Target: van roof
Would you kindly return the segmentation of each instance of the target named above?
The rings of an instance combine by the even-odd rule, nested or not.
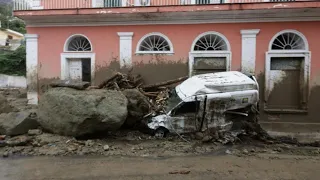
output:
[[[208,94],[225,92],[245,90],[252,89],[256,89],[256,82],[252,79],[246,75],[240,72],[236,71],[228,71],[226,72],[222,72],[205,74],[197,75],[193,76],[186,80],[176,87],[177,95],[182,99],[196,95],[203,94]]]

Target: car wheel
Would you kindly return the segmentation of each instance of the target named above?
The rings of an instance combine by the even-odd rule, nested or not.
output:
[[[162,138],[166,137],[168,132],[170,132],[165,128],[162,127],[158,128],[155,132],[155,137],[158,138]]]

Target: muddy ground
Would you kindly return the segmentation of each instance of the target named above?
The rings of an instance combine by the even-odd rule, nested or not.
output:
[[[260,153],[253,156],[217,155],[212,154],[208,155],[179,157],[165,158],[117,157],[119,156],[105,157],[67,157],[63,158],[57,157],[14,158],[12,159],[0,159],[0,180],[86,180],[90,179],[99,180],[140,180],[144,179],[157,180],[169,179],[182,180],[245,180],[255,180],[259,179],[264,180],[319,180],[320,159],[319,156],[298,156]]]
[[[309,144],[300,144],[289,138],[285,138],[280,141],[267,140],[262,141],[250,136],[241,136],[237,141],[226,144],[219,142],[205,142],[194,135],[180,136],[172,134],[162,140],[137,131],[123,130],[106,134],[102,137],[88,137],[81,139],[45,133],[37,130],[32,133],[14,137],[6,137],[7,144],[0,144],[0,180],[18,180],[57,179],[61,180],[104,179],[192,179],[269,179],[319,179],[320,157],[320,148],[319,143]],[[35,107],[26,105],[25,91],[20,90],[0,91],[17,110],[21,111]]]
[[[13,138],[16,141],[29,139],[17,146],[12,146],[0,147],[0,154],[4,157],[38,156],[83,156],[88,155],[111,156],[123,156],[146,157],[165,157],[188,156],[210,154],[215,154],[219,155],[228,154],[240,156],[253,156],[260,153],[296,155],[313,156],[320,156],[320,149],[318,145],[313,146],[303,146],[291,144],[272,142],[274,141],[263,142],[244,137],[241,141],[231,144],[224,145],[218,142],[205,143],[201,141],[187,137],[184,139],[174,135],[164,139],[157,139],[151,136],[135,131],[131,132],[120,131],[116,133],[111,133],[106,137],[99,139],[80,140],[70,137],[61,136],[45,133],[35,136],[24,135]]]
[[[157,157],[188,156],[210,154],[230,154],[240,156],[254,155],[260,153],[283,154],[302,155],[319,156],[320,153],[319,142],[315,144],[301,145],[295,143],[294,139],[283,139],[280,141],[262,141],[254,139],[254,137],[242,136],[234,142],[226,145],[218,141],[207,143],[203,142],[203,137],[199,138],[195,135],[187,135],[183,137],[173,134],[164,139],[158,139],[152,136],[137,131],[127,130],[122,130],[115,132],[110,132],[99,137],[85,137],[85,139],[78,139],[71,137],[62,136],[41,132],[13,137],[5,137],[6,141],[10,144],[0,144],[0,156],[5,157],[38,156],[81,156],[88,155],[111,156]],[[28,109],[36,109],[36,106],[27,105],[26,95],[26,91],[21,89],[9,90],[0,90],[0,93],[6,97],[12,107],[16,108],[17,111],[22,111]]]

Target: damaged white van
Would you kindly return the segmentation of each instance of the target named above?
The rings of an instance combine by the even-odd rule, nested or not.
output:
[[[240,72],[234,71],[230,71],[226,72],[222,72],[197,75],[186,80],[176,87],[170,94],[165,111],[168,113],[153,117],[148,120],[148,127],[154,131],[156,136],[161,137],[165,136],[167,132],[185,133],[200,132],[210,128],[231,128],[236,120],[239,118],[244,118],[248,117],[249,113],[254,111],[258,111],[259,95],[259,87],[256,78],[253,76],[248,76]]]

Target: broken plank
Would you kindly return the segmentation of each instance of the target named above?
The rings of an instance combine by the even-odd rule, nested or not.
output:
[[[181,77],[176,79],[163,82],[150,85],[143,86],[142,88],[144,89],[148,89],[157,88],[163,86],[171,85],[185,80],[189,77],[187,76],[183,77]]]

